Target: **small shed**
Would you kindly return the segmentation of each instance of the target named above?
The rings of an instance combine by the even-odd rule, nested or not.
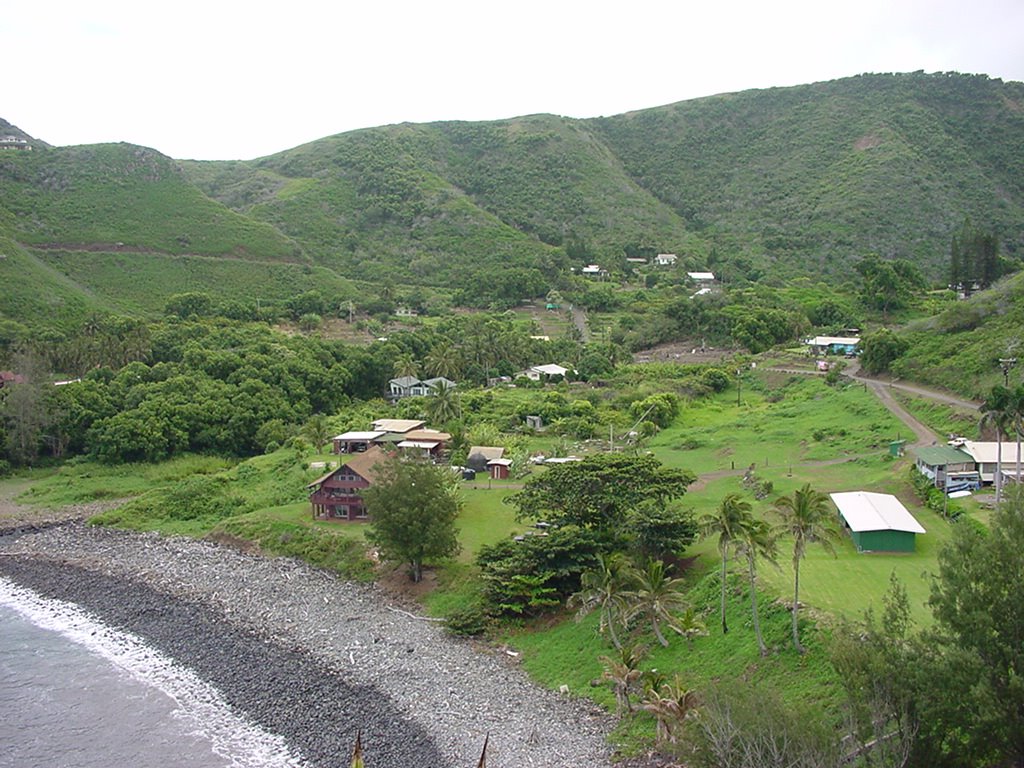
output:
[[[503,458],[493,459],[487,462],[487,466],[491,479],[508,479],[510,475],[510,468],[512,464],[512,460]]]
[[[855,491],[830,494],[859,552],[914,552],[916,547],[916,535],[927,532],[895,496],[889,494]]]

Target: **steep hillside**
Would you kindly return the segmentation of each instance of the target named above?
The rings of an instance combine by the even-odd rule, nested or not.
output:
[[[184,164],[189,177],[223,203],[274,225],[303,244],[321,262],[347,272],[448,285],[469,270],[513,266],[538,271],[548,279],[564,267],[563,253],[574,263],[664,248],[701,249],[679,217],[629,179],[614,156],[580,123],[547,115],[493,123],[448,123],[395,126],[337,135],[251,163],[215,163],[216,173],[203,163]]]
[[[1021,380],[1021,373],[1024,368],[1024,273],[1018,273],[996,284],[989,290],[978,293],[935,317],[911,324],[899,333],[907,342],[907,351],[891,366],[893,374],[911,380],[935,384],[974,398],[982,398],[993,385],[1004,382],[998,359],[1016,357],[1020,367],[1010,375],[1011,387]]]
[[[720,246],[721,252],[745,251],[762,272],[768,268],[837,274],[865,253],[912,259],[934,278],[943,274],[952,230],[967,216],[998,233],[1012,255],[1024,253],[1024,85],[975,76],[913,74],[905,75],[869,75],[813,85],[727,94],[591,122],[636,180]]]
[[[0,152],[0,207],[9,213],[13,235],[21,244],[37,248],[60,247],[87,250],[122,250],[295,261],[304,259],[297,245],[266,224],[241,215],[212,200],[187,181],[174,161],[150,149],[127,144],[110,144]]]

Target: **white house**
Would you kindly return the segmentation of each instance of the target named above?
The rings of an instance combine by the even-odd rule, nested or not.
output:
[[[711,272],[687,272],[688,279],[698,283],[709,283],[715,281],[715,275]]]
[[[983,483],[992,484],[995,480],[997,464],[1000,460],[1000,442],[978,442],[966,440],[956,440],[955,446],[970,456],[976,463],[978,472]],[[1015,441],[1002,441],[1001,446],[1001,461],[1003,478],[1012,480],[1020,477],[1022,467],[1017,467],[1017,446]]]
[[[534,381],[538,381],[558,376],[565,377],[571,370],[556,364],[546,364],[544,365],[534,366],[522,372],[522,375]]]
[[[660,266],[674,266],[677,261],[677,255],[665,253],[666,254],[656,254],[654,261],[655,265]]]

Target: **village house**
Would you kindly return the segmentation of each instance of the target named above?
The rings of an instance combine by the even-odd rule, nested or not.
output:
[[[388,456],[379,446],[372,446],[363,452],[355,454],[348,462],[333,470],[307,485],[311,491],[309,497],[314,519],[346,521],[361,521],[369,519],[362,494],[374,481],[380,465]]]
[[[707,285],[715,282],[715,277],[712,272],[704,271],[696,271],[692,272],[687,272],[687,276],[692,282],[703,285]]]
[[[994,484],[1001,454],[1001,470],[1004,483],[1017,481],[1020,477],[1022,468],[1017,465],[1017,442],[1003,441],[1000,446],[1000,442],[981,442],[959,439],[950,443],[971,457],[982,483],[990,485]]]
[[[581,269],[582,274],[587,277],[595,277],[602,278],[608,276],[608,272],[606,269],[602,269],[598,264],[589,264]]]
[[[409,454],[422,458],[435,460],[443,457],[451,440],[451,434],[431,429],[413,429],[402,434],[402,439],[394,444],[397,448]]]
[[[857,355],[860,338],[851,336],[847,337],[817,336],[804,341],[812,355],[840,354],[850,356]]]
[[[404,376],[389,380],[389,399],[396,400],[406,397],[417,396],[433,396],[442,385],[448,389],[456,387],[457,383],[444,377],[438,377],[422,380],[412,376]]]
[[[942,445],[936,446],[917,447],[910,449],[915,457],[915,466],[919,472],[930,479],[936,488],[943,489],[949,486],[955,488],[966,486],[980,487],[980,478],[974,458],[962,450],[952,446]]]
[[[677,262],[677,254],[663,253],[665,254],[657,254],[654,259],[654,264],[657,266],[674,266]]]
[[[334,454],[361,453],[369,449],[378,439],[387,433],[384,431],[349,431],[332,438],[333,450]]]
[[[571,370],[567,368],[556,364],[545,364],[532,367],[521,372],[517,375],[525,377],[533,381],[545,381],[557,377],[565,377]]]

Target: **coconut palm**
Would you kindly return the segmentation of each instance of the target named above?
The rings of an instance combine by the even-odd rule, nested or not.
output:
[[[735,539],[739,536],[746,521],[751,519],[751,504],[738,493],[729,493],[722,499],[715,513],[706,514],[698,520],[701,538],[718,537],[718,548],[721,558],[721,594],[720,617],[723,634],[728,632],[726,616],[726,582],[729,551]]]
[[[395,359],[393,366],[394,374],[396,378],[409,377],[418,377],[418,364],[410,353],[404,353]]]
[[[570,607],[578,605],[577,621],[596,609],[600,611],[599,631],[602,635],[607,631],[613,646],[620,651],[623,647],[616,631],[616,626],[625,623],[624,618],[627,612],[627,593],[635,575],[621,555],[599,555],[597,557],[597,566],[581,574],[581,589],[570,597],[568,603]]]
[[[766,656],[768,651],[760,628],[756,586],[756,565],[758,557],[764,559],[776,566],[777,548],[777,539],[772,526],[766,521],[751,517],[743,523],[736,541],[737,554],[747,560],[753,623],[756,638],[761,656]]]
[[[460,410],[455,387],[448,384],[443,380],[437,382],[432,389],[433,393],[426,403],[426,410],[431,420],[437,424],[444,424],[459,417]]]
[[[629,607],[626,613],[627,623],[640,616],[649,623],[659,643],[666,648],[669,644],[662,631],[662,624],[679,633],[680,627],[675,613],[690,606],[683,592],[684,579],[669,577],[669,568],[662,560],[650,560],[644,569],[636,571],[636,588],[624,594]]]
[[[1000,503],[1002,496],[1002,438],[1004,433],[1008,433],[1014,420],[1014,402],[1013,393],[1005,387],[996,384],[992,389],[980,408],[983,415],[981,420],[980,429],[990,426],[994,427],[996,431],[997,451],[997,461],[995,478],[996,496],[996,503]]]
[[[620,648],[618,654],[611,656],[602,656],[598,659],[604,667],[602,678],[611,683],[616,700],[617,712],[620,716],[625,712],[632,712],[633,708],[630,696],[635,690],[643,674],[639,668],[639,664],[647,654],[647,646],[628,645]]]
[[[327,417],[322,414],[315,414],[305,423],[302,429],[303,435],[316,447],[317,452],[321,452],[324,445],[331,441],[331,428]]]
[[[676,629],[687,641],[688,646],[692,647],[694,638],[701,636],[706,636],[709,634],[706,624],[693,606],[688,606],[677,618],[677,625]]]
[[[652,686],[647,688],[641,707],[656,718],[656,738],[659,745],[667,742],[676,743],[677,734],[685,722],[697,708],[699,701],[696,693],[685,686],[677,675],[673,682],[665,682],[656,687]]]
[[[450,342],[443,342],[434,346],[423,360],[425,369],[430,375],[455,380],[460,378],[462,367],[459,350],[454,347]]]
[[[794,646],[800,654],[806,650],[799,643],[798,624],[799,592],[799,568],[809,543],[819,543],[831,554],[835,554],[832,542],[838,539],[838,533],[829,524],[831,516],[828,496],[811,488],[810,484],[806,484],[791,495],[781,497],[775,501],[775,506],[783,518],[783,530],[793,535],[794,599],[792,609],[792,631]]]

